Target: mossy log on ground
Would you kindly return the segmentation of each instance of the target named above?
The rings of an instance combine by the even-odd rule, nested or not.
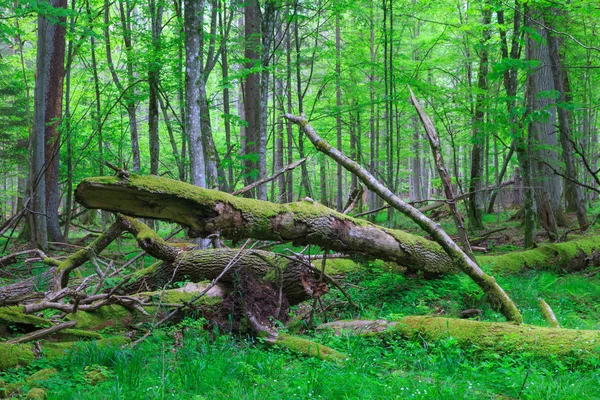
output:
[[[499,353],[530,352],[543,357],[563,357],[586,358],[595,357],[600,358],[600,331],[594,330],[584,330],[562,329],[534,326],[530,325],[495,322],[483,322],[471,320],[421,316],[405,317],[398,321],[339,321],[321,325],[317,329],[358,334],[383,336],[398,335],[409,338],[418,337],[429,341],[455,338],[461,346],[474,347],[486,351]]]
[[[288,349],[308,357],[314,357],[323,360],[338,363],[342,363],[348,359],[348,356],[336,350],[308,339],[283,333],[278,333],[276,338],[272,341],[266,340],[273,345]]]
[[[551,271],[560,273],[581,271],[591,266],[596,266],[600,265],[600,237],[594,236],[580,238],[567,242],[541,245],[540,247],[531,250],[515,252],[511,252],[503,255],[493,256],[482,256],[477,258],[479,263],[487,270],[496,275],[507,275],[517,273],[526,269]]]
[[[99,177],[85,179],[76,190],[76,200],[87,208],[108,210],[138,217],[151,218],[176,222],[189,227],[199,236],[205,236],[217,232],[225,237],[236,240],[246,238],[263,240],[290,241],[300,245],[309,244],[318,245],[334,251],[363,254],[368,257],[391,261],[414,269],[434,273],[445,273],[456,271],[449,257],[437,243],[402,231],[383,228],[365,221],[344,215],[311,200],[285,204],[277,204],[258,200],[236,197],[226,193],[197,187],[183,182],[152,176],[139,176],[132,174],[128,180],[121,180],[116,177]]]

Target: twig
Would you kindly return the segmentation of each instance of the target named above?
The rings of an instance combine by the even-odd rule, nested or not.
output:
[[[287,166],[280,170],[270,177],[266,178],[256,181],[249,185],[245,186],[245,187],[233,192],[232,195],[237,195],[245,193],[261,185],[269,182],[274,180],[281,175],[294,169],[299,166],[308,159],[305,157]]]

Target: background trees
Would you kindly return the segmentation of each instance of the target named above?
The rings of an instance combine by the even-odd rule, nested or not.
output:
[[[525,215],[530,222],[535,212],[544,229],[553,232],[567,223],[564,212],[576,212],[579,225],[586,225],[585,200],[595,195],[573,183],[584,182],[593,188],[596,182],[584,166],[584,159],[594,172],[598,162],[597,106],[598,50],[592,40],[597,31],[600,11],[587,1],[574,1],[564,6],[544,0],[532,2],[480,0],[467,2],[418,0],[400,3],[388,0],[347,2],[254,0],[247,3],[223,1],[120,1],[74,0],[68,9],[66,2],[26,3],[0,2],[5,19],[0,20],[0,96],[3,100],[0,174],[0,221],[7,220],[24,205],[21,200],[31,196],[31,234],[38,245],[44,247],[46,232],[54,242],[61,239],[60,215],[71,216],[70,190],[84,176],[101,174],[104,161],[138,172],[165,175],[207,187],[235,190],[307,155],[307,163],[255,191],[256,198],[290,201],[307,195],[340,209],[357,181],[305,144],[302,133],[281,121],[282,112],[305,113],[316,130],[401,196],[416,201],[439,197],[440,187],[416,115],[408,101],[407,84],[412,86],[439,130],[442,150],[458,193],[470,193],[469,228],[481,229],[483,211],[511,203],[505,194],[490,202],[491,192],[481,189],[498,184],[507,177],[518,176],[525,192]],[[373,210],[383,204],[370,192],[360,207]],[[30,166],[25,165],[24,142],[31,138]],[[28,179],[33,192],[25,193],[23,183]],[[395,223],[391,211],[387,223]]]

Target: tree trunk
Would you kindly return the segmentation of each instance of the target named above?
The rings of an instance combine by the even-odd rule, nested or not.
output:
[[[33,201],[33,225],[32,238],[35,245],[42,249],[47,248],[48,237],[54,241],[62,241],[58,218],[59,197],[58,178],[60,139],[59,121],[61,117],[64,70],[65,40],[65,17],[61,17],[56,20],[40,13],[38,17],[37,62],[37,75],[34,96],[34,132],[32,136],[31,173],[30,183]],[[67,8],[67,0],[50,0],[49,5],[53,8]]]
[[[150,173],[154,175],[158,175],[160,155],[160,144],[158,128],[159,122],[159,113],[158,94],[160,70],[160,55],[162,23],[163,6],[156,3],[156,0],[149,0],[149,6],[152,41],[150,64],[148,68],[149,99],[148,112],[149,148],[150,146]]]
[[[582,330],[549,328],[529,325],[521,325],[493,322],[482,322],[464,319],[459,319],[423,316],[409,316],[393,322],[383,320],[371,321],[337,321],[321,325],[316,329],[321,330],[331,330],[348,334],[364,334],[370,337],[377,336],[385,338],[391,335],[399,335],[411,339],[415,337],[429,341],[443,340],[449,338],[455,338],[460,345],[470,349],[475,348],[495,354],[501,354],[530,352],[538,356],[550,358],[564,357],[568,360],[597,357],[597,344],[600,339],[600,333],[596,330]]]
[[[551,34],[549,30],[545,29],[548,46],[554,84],[555,88],[559,93],[557,109],[559,132],[559,139],[562,149],[562,157],[565,164],[565,195],[568,207],[576,212],[579,225],[582,228],[588,225],[585,202],[579,186],[576,182],[578,181],[575,167],[573,146],[571,140],[571,132],[568,111],[565,105],[567,101],[567,93],[565,85],[565,76],[561,64],[559,52],[559,42],[557,37]]]
[[[261,65],[261,56],[260,7],[257,0],[251,0],[244,6],[245,51],[244,54],[247,61],[245,67],[251,72],[245,77],[244,94],[244,117],[247,123],[246,128],[244,163],[246,168],[244,172],[245,176],[246,185],[250,185],[262,175],[261,168],[260,128],[261,112],[261,84],[260,80],[261,74],[255,70]]]
[[[483,157],[485,136],[486,132],[484,119],[485,113],[485,103],[488,86],[488,52],[486,47],[491,35],[489,27],[491,20],[491,11],[489,4],[485,4],[483,12],[483,37],[480,43],[480,54],[478,80],[478,93],[476,97],[476,101],[474,119],[473,145],[471,155],[471,170],[469,188],[469,205],[468,210],[471,229],[478,230],[484,229],[482,218],[484,207],[484,203],[485,193],[481,190],[483,186],[483,168],[484,162]]]
[[[536,175],[539,179],[535,186],[540,186],[535,195],[538,216],[543,226],[547,231],[556,233],[558,226],[566,226],[568,223],[561,204],[561,186],[560,177],[554,173],[552,168],[558,165],[558,154],[555,150],[558,146],[556,131],[556,102],[549,95],[555,88],[553,79],[549,47],[538,39],[546,37],[546,29],[541,27],[539,23],[545,24],[544,14],[538,10],[529,10],[527,21],[529,28],[535,31],[535,35],[530,34],[527,39],[526,58],[537,63],[535,70],[528,77],[527,97],[528,101],[528,112],[535,116],[529,125],[530,132],[536,146],[543,146],[543,148],[535,150],[536,160],[535,167]]]
[[[341,99],[341,44],[340,21],[340,16],[338,11],[335,17],[335,42],[336,62],[335,66],[336,80],[336,131],[337,147],[340,152],[342,151],[342,132],[341,109],[342,104]],[[342,213],[344,204],[343,193],[343,184],[342,180],[343,176],[343,169],[341,165],[337,163],[337,168],[336,181],[337,185],[336,198],[336,210]],[[320,179],[324,179],[323,175]]]
[[[201,74],[202,62],[202,38],[204,34],[202,22],[202,16],[204,9],[204,0],[199,1],[191,0],[184,0],[184,26],[185,36],[186,58],[186,129],[189,145],[190,167],[190,180],[193,185],[200,187],[206,187],[205,161],[201,135],[200,106],[201,96],[199,83],[202,78]]]
[[[87,178],[76,189],[76,199],[86,207],[115,211],[138,217],[162,219],[182,224],[191,227],[191,233],[204,236],[219,231],[222,236],[235,240],[251,237],[260,240],[292,241],[297,244],[315,244],[336,251],[363,254],[367,256],[396,262],[401,265],[432,273],[448,273],[456,271],[450,259],[438,244],[402,231],[382,228],[367,222],[344,215],[310,200],[285,204],[276,204],[250,199],[239,198],[220,192],[199,188],[165,178],[132,176],[126,181],[119,181],[117,177]]]

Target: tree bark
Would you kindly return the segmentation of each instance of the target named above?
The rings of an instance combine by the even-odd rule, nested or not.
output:
[[[42,249],[47,248],[48,237],[54,241],[63,241],[58,219],[59,197],[58,176],[60,141],[59,121],[62,116],[62,101],[64,70],[65,42],[65,17],[49,18],[40,12],[38,19],[37,62],[37,75],[34,96],[34,132],[32,136],[31,175],[30,182],[33,201],[33,224],[32,238],[36,246]],[[65,9],[67,5],[67,0],[49,0],[49,6],[54,9],[59,8]]]
[[[201,96],[199,83],[202,78],[201,74],[202,60],[202,41],[201,36],[203,36],[202,16],[204,9],[204,0],[199,1],[191,0],[184,0],[184,22],[186,57],[186,107],[185,111],[186,119],[186,132],[189,144],[190,170],[190,180],[192,184],[201,187],[206,187],[205,161],[201,133],[200,106]]]
[[[159,112],[158,95],[160,68],[160,55],[163,7],[161,4],[157,4],[156,0],[150,0],[149,5],[152,41],[150,64],[148,68],[149,99],[148,112],[148,124],[150,156],[150,173],[154,175],[158,175],[160,155],[160,144],[158,128],[159,122]]]
[[[483,186],[483,168],[484,162],[483,158],[485,134],[486,130],[484,121],[485,111],[485,102],[488,85],[488,58],[487,43],[491,37],[491,33],[489,27],[491,20],[491,9],[489,4],[484,4],[483,17],[483,37],[480,43],[480,54],[478,80],[478,93],[476,97],[476,101],[474,119],[473,145],[471,155],[471,170],[469,188],[469,205],[468,210],[471,229],[478,230],[484,229],[482,218],[484,207],[484,203],[485,193],[481,190]]]
[[[340,19],[339,10],[335,17],[335,58],[336,62],[335,66],[336,80],[336,131],[337,147],[340,152],[342,152],[342,132],[341,109],[342,104],[341,95],[341,44]],[[336,181],[337,185],[336,198],[336,210],[342,213],[344,204],[343,195],[343,169],[341,165],[337,163],[337,168]],[[322,176],[322,178],[324,182],[326,177]],[[324,164],[324,159],[320,161]]]
[[[261,56],[260,7],[257,0],[251,0],[244,6],[245,46],[244,54],[246,61],[246,68],[250,71],[246,76],[244,88],[244,117],[247,123],[245,131],[246,135],[245,140],[245,167],[246,186],[259,179],[265,175],[261,169],[262,165],[261,159],[264,155],[261,151],[260,123],[261,121],[261,74],[256,70],[261,64]],[[258,194],[263,194],[259,189]],[[266,199],[266,196],[260,199]]]
[[[548,45],[539,40],[546,37],[546,29],[539,24],[545,24],[544,13],[536,9],[530,9],[527,13],[527,25],[534,33],[528,35],[526,49],[526,59],[537,63],[534,70],[529,76],[527,87],[528,111],[533,117],[529,125],[529,132],[536,146],[543,146],[543,149],[536,148],[534,153],[536,158],[535,170],[539,180],[538,185],[542,187],[537,191],[535,196],[538,216],[541,224],[548,231],[556,234],[558,226],[564,226],[568,224],[561,202],[561,186],[560,177],[554,173],[551,166],[558,165],[558,155],[556,151],[558,147],[556,129],[556,101],[549,96],[552,91],[556,90],[553,79],[550,55]]]
[[[567,178],[565,181],[565,195],[568,207],[576,212],[579,225],[582,228],[588,225],[585,202],[581,193],[581,189],[577,183],[577,173],[575,168],[574,153],[573,146],[571,140],[571,132],[568,111],[566,108],[567,97],[567,93],[565,85],[565,73],[561,65],[561,61],[559,53],[559,40],[555,35],[551,35],[548,29],[546,29],[546,38],[548,45],[554,85],[559,94],[557,107],[557,111],[559,131],[559,139],[562,149],[562,157],[565,164],[565,174]]]

